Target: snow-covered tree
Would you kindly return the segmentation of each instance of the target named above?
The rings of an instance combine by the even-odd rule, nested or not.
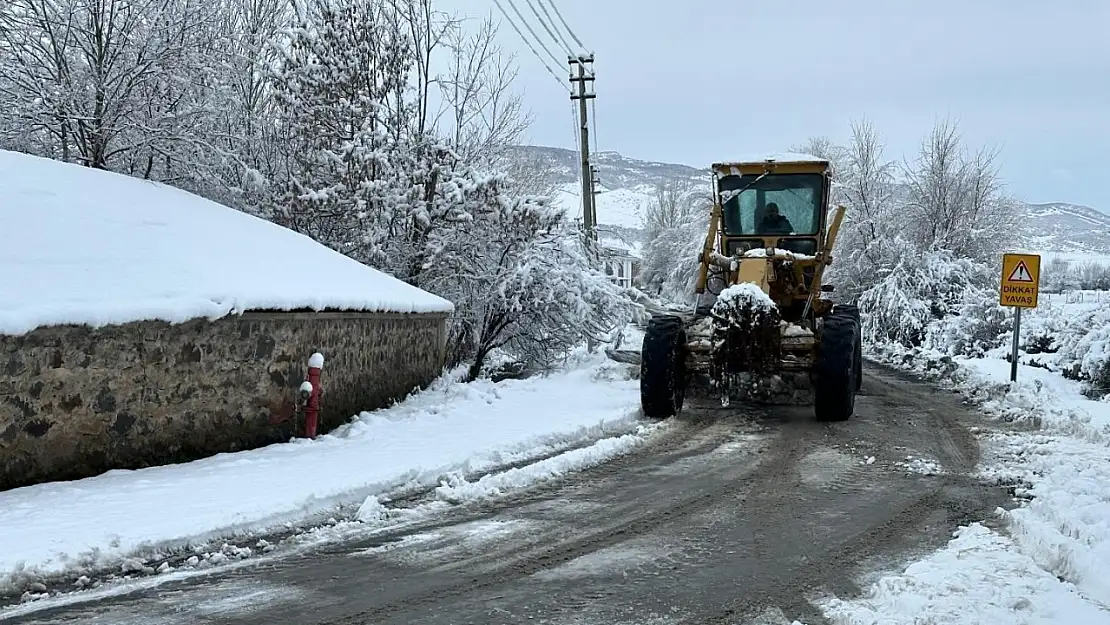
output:
[[[437,79],[440,95],[446,108],[446,116],[437,116],[436,125],[450,135],[450,144],[462,160],[475,165],[504,164],[506,148],[517,143],[532,120],[531,115],[524,110],[521,96],[511,89],[517,74],[513,55],[506,55],[495,43],[497,30],[488,18],[480,24],[476,32],[472,34],[457,28],[449,30],[446,43],[451,53],[449,69]]]
[[[995,261],[1000,251],[1012,240],[1017,229],[1015,203],[1004,195],[996,164],[997,150],[984,148],[970,155],[964,146],[956,124],[941,120],[923,142],[916,159],[905,164],[904,171],[908,184],[908,209],[913,235],[922,249],[949,250],[959,255],[987,262]]]
[[[216,76],[220,79],[213,93],[214,120],[207,132],[213,152],[219,155],[216,172],[210,185],[218,188],[197,192],[264,218],[273,218],[275,182],[284,178],[282,151],[285,135],[277,122],[279,114],[271,77],[281,55],[270,43],[294,15],[288,0],[220,0],[221,11],[222,53]]]
[[[834,179],[838,179],[846,166],[846,151],[844,147],[837,144],[825,136],[811,137],[802,143],[791,146],[791,151],[796,153],[814,156],[828,160]],[[833,203],[839,201],[835,195],[838,185],[834,185],[834,192]]]
[[[378,227],[394,225],[401,192],[396,186],[407,181],[407,172],[398,168],[397,160],[410,146],[398,145],[396,125],[390,126],[403,104],[394,100],[391,108],[386,105],[406,82],[412,62],[411,43],[384,15],[384,9],[378,3],[359,0],[307,0],[295,3],[297,21],[280,44],[283,58],[273,78],[279,123],[285,133],[284,153],[288,163],[278,200],[282,223],[361,261],[379,265],[388,259],[380,240],[389,236]]]
[[[1043,265],[1041,272],[1041,288],[1047,292],[1061,292],[1072,289],[1082,288],[1082,274],[1080,269],[1073,267],[1072,263],[1062,257],[1054,257]]]
[[[465,312],[455,317],[451,340],[453,362],[470,361],[470,377],[477,376],[491,352],[502,349],[535,366],[551,366],[586,339],[602,340],[628,312],[626,299],[618,287],[589,265],[575,229],[571,227],[564,210],[550,207],[543,198],[522,197],[510,198],[501,192],[505,179],[502,175],[485,176],[469,170],[450,183],[457,191],[465,209],[447,217],[459,227],[437,229],[429,238],[429,253],[417,284],[452,300]]]
[[[835,191],[834,203],[846,206],[846,211],[834,252],[835,262],[827,276],[837,287],[839,300],[854,301],[897,263],[906,248],[906,242],[900,234],[899,208],[895,201],[894,163],[884,158],[884,147],[874,127],[867,120],[852,123],[851,141],[847,147],[826,150],[838,163],[835,167],[834,179]]]
[[[712,206],[712,197],[708,187],[700,187],[692,181],[683,179],[657,186],[654,199],[641,209],[646,242],[639,279],[645,289],[668,300],[688,302],[693,298],[700,253],[707,235]]]
[[[558,173],[551,168],[550,163],[543,155],[521,150],[508,150],[491,165],[506,174],[505,189],[511,195],[523,197],[554,197],[558,191]]]
[[[641,222],[645,235],[649,240],[654,238],[664,230],[680,226],[688,221],[699,211],[703,211],[712,204],[711,189],[695,184],[692,180],[684,178],[657,184],[653,199],[642,207]]]
[[[181,0],[9,0],[0,10],[0,38],[7,53],[0,67],[3,106],[21,111],[7,134],[24,131],[39,134],[41,149],[54,157],[103,169],[150,171],[153,157],[167,158],[167,149],[153,150],[191,135],[188,131],[203,101],[189,58],[204,57],[211,40],[200,35],[213,18],[213,10],[204,3]],[[147,153],[141,158],[134,154],[140,150]]]

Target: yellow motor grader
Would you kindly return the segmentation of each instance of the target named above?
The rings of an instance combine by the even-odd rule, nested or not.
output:
[[[647,325],[640,353],[641,404],[645,417],[665,419],[682,411],[688,385],[695,376],[708,381],[726,407],[736,395],[759,401],[799,400],[799,393],[812,403],[818,420],[846,421],[854,412],[855,395],[861,386],[861,333],[859,312],[855,306],[835,304],[824,296],[834,288],[821,282],[824,270],[832,261],[832,250],[846,209],[838,205],[829,224],[830,162],[803,154],[713,164],[713,207],[707,236],[701,254],[696,286],[697,302],[692,312],[654,311]]]

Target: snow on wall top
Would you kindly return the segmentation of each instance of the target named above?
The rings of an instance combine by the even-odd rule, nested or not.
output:
[[[169,186],[71,164],[0,150],[0,222],[6,235],[0,253],[0,334],[19,335],[40,326],[73,323],[96,326],[143,320],[178,322],[201,317],[215,318],[252,309],[290,310],[299,308],[391,312],[452,312],[452,303],[359,263],[288,229]]]

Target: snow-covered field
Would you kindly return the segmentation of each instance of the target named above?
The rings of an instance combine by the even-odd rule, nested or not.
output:
[[[1110,341],[1105,340],[1110,302],[1089,293],[1084,296],[1073,294],[1042,298],[1042,307],[1023,316],[1023,351],[1016,384],[1009,383],[1010,365],[1005,359],[1007,346],[990,351],[982,358],[947,358],[945,354],[887,348],[873,354],[877,359],[938,378],[943,384],[959,390],[1000,421],[997,431],[979,433],[984,452],[980,470],[983,478],[1014,486],[1024,504],[1008,513],[1000,509],[995,530],[979,522],[960,529],[946,547],[900,572],[879,578],[859,600],[827,599],[822,606],[827,618],[838,625],[957,623],[964,625],[1007,623],[1110,623],[1110,402],[1093,399],[1081,383],[1063,378],[1061,370],[1105,360]],[[1053,336],[1047,352],[1032,346],[1033,336]]]
[[[169,186],[91,168],[0,150],[0,221],[8,234],[0,248],[0,334],[20,334],[42,325],[77,323],[96,325],[154,319],[176,322],[201,317],[213,318],[250,309],[354,309],[399,312],[451,312],[452,303],[360,263],[295,232]]]
[[[637,382],[627,379],[627,367],[585,354],[566,372],[520,381],[459,383],[450,375],[394,407],[360,415],[349,424],[315,440],[300,439],[255,450],[220,455],[190,463],[108,473],[77,481],[41,484],[0,493],[0,580],[7,591],[34,589],[36,580],[64,572],[78,582],[83,572],[106,567],[125,573],[169,573],[168,556],[197,552],[184,566],[203,567],[229,559],[229,552],[218,547],[223,539],[313,522],[328,523],[329,516],[362,526],[382,521],[386,494],[411,489],[429,489],[433,501],[445,505],[492,495],[596,463],[625,452],[643,442],[654,428],[640,425]],[[533,463],[468,482],[465,476],[536,459]],[[249,549],[231,549],[230,558],[249,556]],[[203,546],[214,540],[215,554]]]
[[[1042,267],[1055,259],[1066,261],[1075,264],[1095,263],[1106,266],[1110,266],[1110,254],[1101,254],[1086,252],[1046,251],[1039,252],[1042,257]]]

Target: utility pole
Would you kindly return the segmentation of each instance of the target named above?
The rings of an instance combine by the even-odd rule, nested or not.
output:
[[[586,232],[587,244],[592,246],[596,239],[596,217],[593,188],[593,171],[590,163],[587,100],[596,98],[595,93],[587,93],[586,83],[594,81],[594,71],[587,72],[586,63],[592,64],[594,59],[592,55],[571,56],[567,59],[571,66],[577,65],[577,74],[570,75],[570,81],[577,84],[577,92],[570,95],[572,101],[577,99],[579,107],[580,138],[581,174],[583,217],[583,222]]]
[[[596,225],[596,214],[594,208],[594,186],[593,169],[590,162],[587,101],[596,97],[595,93],[587,93],[587,82],[594,82],[594,72],[592,71],[593,55],[568,56],[568,63],[572,66],[577,65],[577,73],[569,75],[571,83],[577,83],[577,93],[571,92],[570,99],[578,102],[580,130],[581,190],[583,213],[583,222],[585,229],[585,246],[590,264],[594,265],[598,264]],[[594,352],[597,346],[593,337],[587,337],[587,348],[590,353]],[[586,63],[591,64],[591,71],[587,72]]]

